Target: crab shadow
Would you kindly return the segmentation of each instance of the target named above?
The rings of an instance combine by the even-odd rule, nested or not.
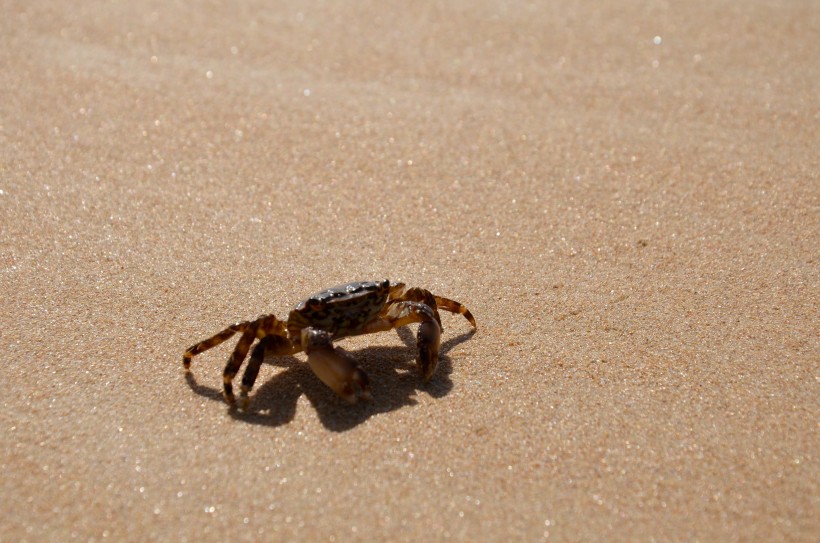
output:
[[[414,333],[407,327],[396,330],[405,345],[384,347],[374,346],[349,352],[361,369],[367,373],[371,384],[372,400],[349,404],[337,396],[314,375],[307,363],[295,357],[266,357],[265,363],[284,368],[254,391],[247,411],[228,407],[228,412],[234,419],[249,423],[274,427],[286,424],[294,419],[299,397],[304,394],[316,411],[322,424],[329,430],[339,432],[351,429],[377,414],[393,411],[417,403],[416,394],[422,392],[439,399],[452,391],[452,360],[445,354],[459,344],[471,338],[475,330],[463,333],[442,343],[440,350],[439,367],[429,383],[422,383],[418,377],[415,359],[417,352]],[[221,389],[199,384],[191,373],[186,373],[187,384],[197,395],[223,403]]]

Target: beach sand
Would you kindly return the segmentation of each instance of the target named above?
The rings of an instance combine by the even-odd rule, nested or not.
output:
[[[59,2],[13,0],[2,4],[0,132],[0,374],[3,384],[0,456],[0,541],[816,541],[820,537],[818,323],[820,5],[813,1],[689,2],[422,2]],[[374,401],[349,407],[313,375],[302,356],[266,359],[249,412],[231,411],[221,398],[222,371],[234,341],[197,356],[188,379],[180,364],[183,349],[237,321],[272,312],[284,319],[294,304],[313,292],[350,280],[398,279],[464,303],[478,319],[476,334],[461,316],[443,313],[443,355],[437,374],[426,386],[416,377],[413,328],[339,341],[372,379]]]

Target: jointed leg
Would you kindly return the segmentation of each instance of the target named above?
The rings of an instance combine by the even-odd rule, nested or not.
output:
[[[478,328],[475,319],[469,310],[462,304],[456,301],[438,296],[434,296],[435,301],[439,309],[445,310],[449,312],[461,314],[470,322],[473,328]]]
[[[430,292],[428,290],[417,287],[406,288],[400,297],[398,297],[394,303],[407,302],[417,302],[426,306],[431,310],[434,317],[440,328],[441,326],[441,321],[438,313],[436,300],[434,295]]]
[[[262,363],[266,354],[270,354],[278,356],[283,356],[293,354],[295,350],[292,344],[286,337],[278,335],[264,336],[256,345],[252,351],[248,364],[243,374],[240,396],[240,401],[242,409],[247,409],[250,402],[249,393],[255,382],[259,372]]]
[[[222,343],[237,333],[242,332],[251,324],[248,320],[233,325],[211,337],[196,344],[188,348],[183,355],[183,364],[185,369],[189,371],[192,357],[212,348]]]
[[[231,405],[235,405],[232,382],[235,376],[238,372],[252,344],[256,338],[256,321],[253,322],[244,332],[237,343],[223,371],[223,384],[224,388],[223,393],[225,400]]]
[[[382,317],[371,325],[373,331],[396,328],[417,322],[421,323],[417,335],[417,345],[419,352],[417,360],[420,376],[424,382],[429,381],[438,366],[441,329],[437,315],[429,305],[413,301],[399,301],[390,305],[388,310]]]
[[[255,339],[279,338],[276,342],[277,347],[283,341],[290,347],[285,354],[295,352],[286,336],[284,323],[272,315],[264,315],[253,321],[244,321],[231,326],[211,337],[192,346],[186,350],[183,356],[183,364],[187,372],[190,367],[192,357],[218,345],[230,338],[237,333],[241,333],[240,339],[237,343],[223,371],[224,395],[227,402],[232,405],[235,403],[232,382]],[[243,379],[244,386],[246,379],[249,383],[248,391],[255,380],[259,370],[266,347],[260,342],[259,350],[254,349],[254,355],[258,355],[258,361],[255,356]],[[273,344],[272,340],[264,343],[269,347]]]
[[[435,295],[425,289],[417,287],[409,288],[403,285],[397,285],[394,292],[391,289],[390,299],[391,303],[396,303],[402,301],[413,301],[423,303],[431,308],[439,325],[441,326],[441,322],[438,310],[442,310],[463,315],[471,324],[475,328],[477,327],[475,319],[469,310],[462,304],[456,301]]]

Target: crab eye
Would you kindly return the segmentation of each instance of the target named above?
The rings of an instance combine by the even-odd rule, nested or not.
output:
[[[390,280],[386,279],[380,284],[381,288],[389,288],[390,284]]]

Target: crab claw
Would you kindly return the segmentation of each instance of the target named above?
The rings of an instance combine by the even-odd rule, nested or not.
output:
[[[429,320],[421,323],[418,330],[417,337],[417,346],[419,351],[418,360],[418,365],[421,378],[425,382],[429,381],[437,369],[439,358],[439,352],[441,329],[438,323],[434,320]]]
[[[331,335],[327,332],[308,328],[302,331],[302,342],[304,350],[308,357],[308,364],[315,375],[338,395],[350,403],[356,403],[359,398],[370,400],[369,381],[365,373],[357,367],[354,362],[334,348],[331,341]]]

